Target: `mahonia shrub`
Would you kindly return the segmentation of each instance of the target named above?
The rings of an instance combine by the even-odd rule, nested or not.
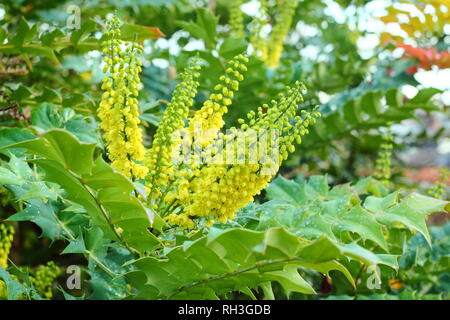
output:
[[[394,65],[385,66],[395,70],[387,84],[384,67],[369,68],[374,59],[360,60],[352,30],[316,8],[308,19],[310,3],[291,0],[259,0],[259,12],[252,18],[241,10],[250,1],[234,0],[219,3],[215,9],[196,8],[196,22],[173,21],[171,13],[187,18],[193,11],[178,12],[159,5],[154,14],[172,12],[162,17],[172,40],[201,39],[206,46],[195,53],[184,48],[177,57],[171,57],[167,75],[142,60],[143,40],[161,37],[159,29],[120,21],[115,15],[102,25],[97,18],[83,22],[81,28],[73,31],[56,28],[48,33],[22,19],[16,29],[13,22],[0,27],[0,77],[9,77],[0,90],[1,121],[0,145],[0,299],[224,299],[243,298],[262,299],[393,298],[445,298],[449,227],[428,228],[428,223],[450,210],[446,197],[448,173],[444,170],[438,182],[428,190],[432,197],[421,195],[397,178],[402,171],[393,166],[393,137],[388,128],[378,144],[371,133],[394,122],[414,118],[417,109],[440,111],[429,99],[440,91],[433,88],[421,88],[411,100],[402,96],[402,85],[411,81]],[[71,71],[62,90],[27,86],[43,67],[53,72]],[[298,45],[282,47],[296,17],[319,28],[321,32]],[[77,72],[80,56],[62,57],[77,50],[103,52],[99,65],[89,65],[89,72]],[[329,59],[306,59],[297,53],[320,40]],[[361,156],[379,150],[372,174],[359,168]],[[48,87],[62,87],[45,73],[37,79],[48,81]],[[11,76],[32,75],[17,88]],[[167,57],[158,50],[145,51],[145,58]],[[332,98],[322,105],[320,114],[315,104],[322,99],[323,92]],[[222,10],[229,10],[229,29],[223,23]],[[306,79],[316,89],[307,91],[299,79]],[[53,68],[44,59],[60,64],[58,58],[63,58],[61,67]],[[402,136],[395,138],[395,146],[402,147]],[[181,26],[186,33],[173,34]],[[49,245],[48,251],[32,251]],[[14,229],[20,237],[13,243]],[[51,256],[55,262],[41,260]]]
[[[235,37],[239,38],[244,37],[244,19],[243,14],[240,8],[244,1],[242,0],[232,0],[229,4],[229,11],[230,17],[229,21],[230,27],[230,34]]]
[[[138,125],[140,124],[137,98],[140,82],[139,74],[142,69],[140,60],[136,55],[142,52],[142,46],[135,42],[125,44],[120,38],[120,20],[114,16],[108,23],[108,30],[104,33],[108,40],[104,40],[102,52],[106,54],[104,72],[109,72],[109,77],[104,77],[102,87],[105,91],[97,114],[101,120],[101,127],[104,131],[104,138],[107,144],[108,156],[117,170],[128,177],[143,178],[149,170],[138,162],[143,160],[145,151],[142,142],[142,133]]]
[[[179,77],[181,81],[176,88],[156,132],[150,149],[144,151],[138,116],[137,99],[139,87],[139,74],[142,64],[137,55],[143,50],[139,45],[118,40],[120,33],[120,21],[115,17],[108,22],[103,51],[106,55],[104,71],[109,73],[104,79],[102,87],[105,91],[98,112],[112,166],[132,180],[145,180],[146,201],[150,209],[155,211],[169,223],[192,229],[200,219],[209,224],[216,220],[223,223],[232,218],[236,212],[254,199],[267,185],[289,153],[295,152],[295,144],[300,144],[302,136],[308,134],[308,129],[320,115],[315,109],[309,112],[298,107],[303,100],[302,92],[306,88],[298,81],[293,88],[287,87],[277,100],[272,101],[247,114],[247,119],[239,119],[240,128],[232,127],[223,132],[224,122],[223,117],[232,106],[234,97],[247,69],[248,58],[241,54],[228,61],[225,74],[220,76],[209,97],[192,117],[188,115],[196,94],[200,67],[199,59],[194,59]]]

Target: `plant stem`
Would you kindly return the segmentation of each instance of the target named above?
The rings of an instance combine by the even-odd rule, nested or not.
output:
[[[115,279],[116,275],[116,274],[100,261],[98,260],[96,256],[92,254],[93,253],[88,250],[83,251],[93,260],[97,263],[98,266],[110,276]],[[58,224],[61,228],[68,236],[72,241],[77,239],[76,238],[73,234],[59,218],[55,213],[56,212],[52,211],[52,214],[54,218],[58,221]]]
[[[166,298],[169,300],[176,295],[181,292],[189,289],[196,286],[215,281],[223,279],[230,277],[256,269],[262,267],[274,264],[281,263],[297,261],[301,261],[302,259],[296,257],[292,258],[272,260],[267,260],[258,262],[254,265],[250,267],[239,269],[232,272],[202,280],[193,282],[187,285],[183,286],[176,290]]]

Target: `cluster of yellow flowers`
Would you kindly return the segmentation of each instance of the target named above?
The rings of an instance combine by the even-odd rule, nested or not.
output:
[[[246,63],[248,63],[248,58],[243,55],[238,55],[232,60],[228,62],[228,67],[225,72],[226,74],[221,76],[219,79],[220,83],[213,88],[215,92],[210,95],[208,100],[204,102],[202,107],[189,122],[189,132],[192,137],[196,135],[198,143],[203,147],[208,146],[217,135],[217,131],[221,129],[225,123],[222,118],[224,114],[228,112],[228,106],[232,105],[232,101],[235,92],[239,90],[239,83],[244,80],[243,72],[247,71]]]
[[[431,187],[429,189],[427,193],[431,196],[438,199],[442,199],[445,200],[447,191],[446,192],[448,182],[450,178],[450,170],[447,170],[449,169],[442,167],[444,168],[440,168],[439,180]]]
[[[148,169],[140,163],[144,158],[145,151],[142,141],[142,133],[139,124],[138,96],[140,87],[141,60],[136,55],[142,53],[142,46],[134,42],[130,43],[125,43],[121,40],[120,21],[116,16],[108,21],[108,29],[105,33],[106,40],[102,41],[103,51],[106,55],[104,59],[105,64],[104,71],[110,74],[103,79],[102,89],[105,90],[97,113],[101,121],[100,128],[104,131],[104,135],[107,145],[108,155],[114,168],[128,177],[135,179],[143,178],[147,175]]]
[[[138,128],[137,95],[141,64],[134,54],[142,50],[136,45],[129,45],[126,54],[122,54],[118,19],[114,18],[108,22],[108,39],[104,43],[106,70],[112,74],[104,79],[103,87],[105,91],[99,112],[112,164],[117,170],[134,179],[145,178],[148,206],[171,224],[191,229],[200,221],[210,224],[217,220],[223,224],[264,189],[288,154],[295,151],[295,143],[300,143],[303,135],[308,134],[308,126],[313,125],[320,114],[316,110],[296,112],[303,99],[301,92],[306,88],[298,81],[294,88],[289,88],[276,100],[248,113],[246,119],[239,119],[240,128],[232,127],[226,133],[221,130],[225,123],[223,116],[227,113],[247,69],[248,58],[241,54],[228,61],[224,74],[220,76],[213,92],[198,111],[191,117],[189,112],[197,92],[199,72],[199,59],[194,59],[181,75],[181,81],[176,88],[156,132],[151,148],[144,155],[141,132]],[[184,155],[179,156],[180,149]]]
[[[298,2],[297,0],[278,0],[278,6],[280,6],[276,19],[276,23],[274,24],[268,44],[268,54],[266,62],[267,66],[274,68],[278,65],[283,49],[283,44],[288,33],[289,32]]]
[[[383,142],[380,147],[380,151],[378,153],[378,158],[376,159],[375,170],[374,176],[381,181],[384,185],[388,186],[390,182],[391,176],[391,161],[393,145],[393,137],[389,128],[388,128],[382,138]]]
[[[267,46],[267,39],[263,33],[263,29],[268,23],[269,19],[267,5],[266,0],[259,0],[260,5],[257,14],[253,19],[250,26],[250,42],[254,51],[253,54],[258,57],[263,61],[267,61],[268,57]]]
[[[32,274],[30,278],[32,283],[36,290],[43,298],[50,299],[53,297],[52,288],[53,281],[61,274],[61,270],[52,260],[45,265],[42,265],[32,272]]]
[[[174,188],[169,188],[165,194],[163,200],[170,205],[176,201],[180,204],[186,205],[190,202],[191,182],[194,177],[201,174],[200,167],[200,163],[206,158],[206,154],[210,152],[209,147],[220,134],[219,130],[224,126],[223,115],[228,112],[228,107],[232,104],[232,100],[236,91],[239,90],[239,83],[244,80],[243,72],[247,71],[246,63],[248,62],[248,58],[240,54],[228,62],[228,67],[223,75],[219,79],[219,83],[214,87],[214,91],[204,103],[201,109],[197,111],[193,117],[189,119],[189,123],[185,133],[186,138],[183,142],[181,148],[187,148],[191,150],[200,150],[200,152],[196,152],[184,162],[177,166],[174,179],[172,180]],[[168,219],[184,219],[184,216],[172,216]]]
[[[302,110],[301,115],[296,115],[299,103],[304,101],[300,91],[305,87],[300,83],[296,83],[296,88],[288,88],[278,101],[272,101],[271,105],[264,105],[258,109],[257,114],[253,111],[249,112],[246,120],[240,119],[241,128],[240,132],[233,128],[226,134],[218,134],[212,153],[221,161],[202,166],[194,176],[188,181],[180,212],[172,213],[167,217],[168,222],[192,229],[195,224],[193,219],[203,217],[210,223],[215,219],[222,224],[233,217],[238,210],[254,200],[254,196],[258,194],[265,188],[279,168],[281,162],[287,158],[289,153],[295,151],[294,143],[301,143],[301,136],[308,134],[308,127],[316,122],[316,118],[320,117],[320,113],[315,110],[308,112]],[[221,153],[216,151],[225,146],[231,141],[233,147],[232,151],[234,154],[232,163],[226,162],[228,149]],[[255,162],[251,160],[255,152],[262,156]],[[261,137],[269,143],[261,145]],[[243,154],[242,158],[236,157],[236,154]],[[256,135],[246,134],[254,131]],[[238,139],[241,135],[245,139]]]
[[[8,258],[9,254],[12,244],[14,236],[14,227],[8,224],[0,223],[0,267],[6,269],[8,264]]]
[[[180,76],[181,81],[177,86],[173,94],[172,98],[165,111],[162,119],[155,134],[151,149],[147,151],[144,163],[149,168],[149,175],[146,185],[149,191],[149,199],[161,197],[162,188],[167,188],[173,179],[174,171],[174,164],[172,160],[172,149],[181,142],[176,135],[177,131],[184,127],[185,124],[184,119],[188,119],[189,110],[196,95],[199,84],[196,80],[199,75],[198,71],[200,67],[196,58],[192,62]]]
[[[244,22],[243,14],[240,8],[243,2],[243,0],[231,0],[229,10],[230,17],[229,18],[230,30],[230,34],[235,37],[238,38],[243,38],[245,34],[244,33],[244,26],[243,22]]]
[[[52,284],[56,277],[58,277],[61,272],[59,267],[51,260],[47,265],[40,266],[30,274],[30,279],[36,290],[41,296],[48,299],[52,299]],[[8,258],[13,240],[14,236],[14,227],[8,224],[0,223],[0,267],[6,269],[8,266]],[[0,298],[6,297],[7,293],[5,283],[0,280]],[[15,279],[18,280],[14,275],[10,275]]]

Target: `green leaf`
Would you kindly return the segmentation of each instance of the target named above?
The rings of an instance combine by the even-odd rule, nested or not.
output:
[[[47,203],[43,203],[40,199],[39,201],[34,200],[27,204],[27,207],[23,210],[19,212],[8,218],[8,221],[30,221],[35,223],[41,228],[43,236],[52,240],[62,239],[63,235],[63,230],[60,225],[60,222],[56,214],[53,206]]]
[[[7,295],[8,300],[17,300],[20,298],[26,298],[30,299],[32,295],[36,298],[39,297],[37,293],[33,293],[32,289],[25,286],[19,282],[15,280],[9,275],[7,271],[0,266],[0,279],[2,279],[6,285]]]
[[[70,40],[74,45],[78,44],[78,42],[83,40],[86,36],[95,31],[96,31],[98,27],[98,23],[92,20],[88,20],[85,22],[83,22],[80,28],[72,33],[70,39]]]
[[[29,140],[30,140],[36,137],[28,131],[22,129],[16,128],[0,128],[0,153],[16,153],[20,151],[21,150],[11,148],[7,150],[6,151],[3,147],[11,145],[18,142]]]
[[[449,203],[449,202],[416,193],[412,193],[404,199],[403,198],[403,202],[415,210],[425,215],[436,212],[441,212],[445,211]]]
[[[397,222],[403,224],[412,229],[420,232],[425,238],[431,247],[431,239],[426,224],[426,218],[429,213],[445,211],[446,206],[448,206],[448,202],[415,193],[412,193],[405,198],[397,205],[388,209],[383,213],[376,215],[377,220],[384,224],[388,224],[389,225]]]
[[[442,92],[443,91],[436,88],[426,88],[419,90],[419,91],[413,98],[408,101],[409,104],[422,104],[427,102],[435,95]]]
[[[260,287],[263,289],[264,297],[265,300],[275,300],[275,297],[273,292],[272,285],[270,281],[266,282],[264,282],[260,284]]]
[[[4,28],[0,28],[0,45],[3,44],[8,35],[7,29],[6,31]]]
[[[340,254],[340,250],[338,246],[334,243],[326,236],[323,236],[318,239],[312,243],[305,246],[299,253],[300,257],[301,257],[307,261],[313,263],[320,263],[331,260],[338,256]]]
[[[398,203],[398,200],[399,192],[394,192],[385,197],[377,197],[371,196],[367,197],[364,203],[364,207],[368,210],[374,213],[382,213],[382,212]]]
[[[393,88],[386,91],[386,102],[389,106],[394,107],[399,107],[403,102],[403,95],[401,91],[395,88]]]
[[[45,158],[31,160],[46,171],[46,180],[60,185],[67,192],[67,199],[84,207],[92,220],[94,226],[100,227],[106,238],[123,242],[140,252],[149,252],[159,245],[160,241],[148,230],[152,224],[144,207],[132,193],[135,187],[126,177],[112,169],[102,158],[97,156],[95,144],[80,143],[76,138],[66,131],[55,128],[36,139],[15,144],[10,147],[24,147],[31,153],[41,156]]]
[[[59,115],[56,108],[52,105],[48,103],[42,103],[37,106],[32,110],[31,115],[31,119],[33,124],[45,130],[48,130],[61,127],[62,123],[62,120]]]
[[[78,253],[82,254],[88,252],[91,259],[93,256],[99,261],[105,257],[107,248],[108,241],[104,237],[103,233],[99,227],[93,227],[88,229],[86,233],[86,240],[81,233],[80,236],[74,240],[70,242],[68,246],[64,250],[61,254]]]
[[[38,32],[37,28],[37,24],[35,24],[30,28],[27,21],[22,17],[19,23],[19,25],[17,31],[13,37],[10,41],[11,44],[15,46],[20,46],[32,40],[37,33]]]
[[[44,88],[43,91],[42,95],[36,97],[35,100],[38,102],[54,102],[61,103],[62,101],[62,97],[60,92],[56,90],[49,88]],[[32,110],[32,114],[33,116],[33,112],[35,109]]]
[[[359,205],[354,207],[341,216],[337,223],[337,232],[343,230],[353,232],[359,235],[363,240],[367,239],[371,240],[376,243],[382,248],[386,251],[388,251],[388,246],[384,237],[381,226],[377,222],[374,216],[360,206]]]
[[[209,10],[204,8],[198,8],[196,11],[196,23],[192,22],[178,21],[177,22],[185,31],[189,32],[193,36],[204,40],[207,48],[214,49],[217,41],[216,36],[216,27],[218,22],[218,18]]]
[[[3,167],[0,167],[0,186],[9,185],[22,185],[24,182],[24,180],[15,175],[13,172]]]
[[[139,116],[140,119],[145,121],[155,126],[158,126],[159,122],[161,121],[162,117],[161,115],[157,115],[149,113],[145,113]]]
[[[69,233],[77,235],[81,227],[85,226],[88,222],[86,216],[82,214],[70,211],[61,211],[63,207],[59,203],[51,201],[45,203],[41,200],[32,199],[27,201],[27,204],[25,209],[13,215],[6,220],[11,221],[30,221],[37,224],[42,229],[42,236],[46,237],[52,241],[67,238]]]
[[[264,273],[264,278],[268,280],[275,281],[279,282],[288,297],[291,292],[297,292],[307,294],[314,294],[316,293],[309,283],[306,282],[299,274],[296,266],[292,265],[287,265],[281,270]]]
[[[403,198],[399,198],[400,190],[388,195],[386,189],[379,181],[369,178],[361,180],[355,185],[346,184],[336,186],[330,190],[326,182],[326,177],[314,176],[307,181],[302,179],[290,180],[280,177],[271,182],[267,189],[267,195],[271,200],[262,204],[254,204],[242,210],[238,216],[238,223],[249,228],[257,230],[267,230],[272,227],[284,227],[292,233],[305,239],[315,240],[318,247],[311,250],[323,258],[322,249],[331,254],[343,254],[364,263],[375,264],[385,264],[393,268],[397,268],[396,259],[388,255],[377,255],[372,252],[375,244],[388,253],[392,250],[398,250],[399,240],[392,236],[397,229],[410,229],[419,231],[430,241],[425,221],[428,214],[437,211],[444,211],[449,202],[435,199],[417,194],[412,194]],[[307,258],[319,264],[312,255]],[[367,194],[376,194],[372,196],[365,197]],[[326,234],[325,240],[321,237]]]
[[[418,231],[423,234],[429,243],[431,242],[428,230],[425,221],[426,216],[423,214],[410,207],[405,203],[401,203],[383,213],[377,214],[376,217],[377,221],[386,225],[392,225],[397,222],[397,223],[401,223],[410,228]]]
[[[251,289],[247,288],[243,288],[245,289],[241,289],[241,292],[247,295],[253,300],[257,300],[257,299]]]
[[[41,201],[45,201],[48,199],[56,200],[58,195],[55,191],[53,191],[43,182],[27,182],[27,191],[19,197],[16,199],[21,200],[40,199]]]
[[[316,191],[318,195],[322,196],[326,196],[328,192],[329,188],[327,180],[327,176],[314,175],[309,177],[308,184],[306,184]]]
[[[370,115],[374,116],[378,115],[381,111],[382,107],[380,99],[381,99],[381,95],[377,92],[367,92],[366,94],[362,96],[361,101],[362,108]]]
[[[397,89],[398,84],[394,83],[388,86],[386,91],[377,90],[385,86],[368,85],[364,83],[350,91],[346,90],[342,92],[330,100],[326,105],[321,108],[322,118],[315,126],[310,129],[311,133],[302,143],[303,148],[310,150],[316,150],[321,147],[326,151],[331,146],[333,146],[332,141],[343,139],[353,138],[355,133],[360,133],[386,126],[391,121],[399,122],[406,119],[416,119],[414,110],[421,109],[428,111],[441,109],[430,101],[430,100],[439,90],[433,88],[423,89],[411,100],[405,100],[400,90]],[[326,65],[322,65],[322,71],[324,79],[323,82],[329,82],[329,73]],[[382,105],[383,99],[383,95],[387,105]],[[401,68],[403,73],[404,67]]]
[[[61,40],[65,35],[59,28],[55,28],[53,31],[47,32],[41,35],[39,39],[45,46],[49,46],[50,47],[56,42],[59,40]]]
[[[383,259],[379,256],[364,248],[353,242],[340,247],[340,250],[346,255],[369,266],[372,265],[385,264],[393,268],[397,266],[392,264],[393,261],[390,259]]]
[[[357,104],[360,102],[355,100],[350,100],[344,105],[342,109],[345,117],[350,123],[355,124],[362,122],[362,114],[358,108]]]
[[[21,86],[11,94],[10,98],[12,101],[16,101],[18,102],[23,100],[26,99],[31,96],[32,92],[31,92],[30,88],[29,88],[25,86]]]
[[[75,137],[62,130],[56,129],[46,133],[42,136],[35,139],[21,142],[7,147],[20,148],[25,148],[31,153],[50,159],[55,160],[63,166],[63,170],[69,170],[79,174],[89,173],[93,166],[94,154],[96,152],[96,148],[95,144],[80,144]]]
[[[48,58],[57,65],[60,65],[60,62],[56,55],[54,50],[51,48],[45,46],[41,46],[31,44],[20,48],[20,52],[29,54],[37,56],[44,56]]]
[[[266,189],[267,195],[269,199],[275,199],[284,201],[295,204],[300,203],[299,195],[301,194],[300,186],[298,184],[291,180],[286,179],[282,176],[278,176]]]
[[[165,256],[160,259],[153,257],[145,257],[132,262],[138,271],[133,271],[127,274],[128,279],[139,290],[135,298],[154,299],[158,298],[167,299],[204,299],[210,296],[211,290],[217,294],[223,294],[233,291],[243,291],[261,286],[265,287],[267,292],[268,281],[278,281],[289,295],[290,292],[315,293],[312,288],[297,272],[298,266],[304,266],[322,272],[337,270],[344,272],[351,279],[350,273],[341,265],[333,260],[341,256],[341,252],[336,246],[329,243],[326,249],[317,252],[327,240],[323,239],[318,242],[309,242],[295,236],[280,228],[273,228],[263,232],[256,232],[244,229],[235,228],[226,230],[211,229],[211,233],[194,241],[189,241],[168,251]]]
[[[125,23],[121,27],[121,39],[127,41],[142,41],[148,39],[156,39],[164,35],[158,28],[150,27],[139,25]]]
[[[244,39],[226,38],[222,44],[219,49],[219,55],[224,58],[228,60],[232,59],[232,58],[241,53],[245,52],[247,45],[246,41]]]
[[[58,109],[53,104],[47,103],[41,103],[32,110],[31,115],[32,124],[36,127],[37,131],[42,134],[46,131],[56,128],[63,128],[67,130],[83,142],[92,143],[99,143],[99,136],[97,132],[97,124],[95,121],[89,122],[81,116],[77,114],[71,108]]]

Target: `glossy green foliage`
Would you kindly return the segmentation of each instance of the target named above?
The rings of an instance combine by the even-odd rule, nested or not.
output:
[[[323,121],[321,122],[311,130],[311,135],[305,142],[306,147],[319,144],[326,146],[332,141],[350,137],[356,139],[361,133],[388,125],[390,123],[396,123],[406,119],[414,119],[416,110],[420,109],[428,111],[438,111],[441,109],[431,100],[434,95],[442,91],[434,88],[421,89],[412,99],[408,99],[403,95],[401,91],[395,88],[385,90],[367,91],[363,93],[355,98],[342,96],[341,98],[330,102],[324,107],[323,114]]]
[[[141,252],[150,251],[158,245],[159,241],[148,230],[153,219],[153,213],[148,212],[133,193],[135,188],[133,184],[122,175],[114,171],[101,157],[95,144],[80,143],[74,136],[63,130],[55,129],[46,133],[39,138],[18,143],[10,146],[16,148],[24,148],[30,153],[40,157],[29,161],[44,169],[46,180],[60,185],[65,191],[67,200],[82,206],[92,220],[93,226],[98,226],[104,233],[106,237],[112,240],[120,241]]]
[[[6,269],[0,269],[0,299],[42,299],[30,280],[37,266],[53,260],[62,267],[74,263],[81,267],[82,290],[69,290],[63,285],[68,275],[62,276],[53,293],[64,299],[328,299],[449,299],[449,226],[428,226],[430,213],[449,211],[449,203],[419,194],[415,184],[399,176],[404,169],[396,163],[397,149],[405,144],[417,146],[438,142],[446,133],[444,126],[431,137],[425,135],[396,137],[393,152],[393,175],[389,190],[375,179],[359,177],[371,175],[372,159],[379,149],[378,128],[439,113],[439,120],[447,121],[439,89],[422,87],[412,72],[418,61],[390,54],[391,47],[381,45],[369,50],[361,47],[372,33],[359,28],[358,18],[365,17],[368,1],[336,1],[340,6],[359,13],[342,21],[330,11],[330,1],[303,0],[298,3],[278,68],[267,68],[262,60],[252,54],[250,40],[254,15],[244,7],[242,33],[238,38],[230,36],[228,1],[153,0],[149,1],[82,1],[80,26],[74,29],[67,24],[68,7],[81,1],[11,0],[0,5],[0,216],[0,222],[14,226],[20,232]],[[143,43],[141,80],[144,85],[139,95],[139,115],[145,146],[150,147],[158,124],[179,80],[177,76],[193,56],[200,57],[204,70],[199,77],[199,89],[190,114],[199,109],[217,80],[226,71],[226,61],[241,53],[249,54],[248,71],[224,119],[226,128],[233,126],[250,111],[277,97],[284,87],[301,80],[309,88],[300,107],[309,110],[318,105],[323,116],[280,170],[284,175],[295,171],[314,175],[305,180],[300,175],[290,180],[279,176],[230,223],[184,230],[171,227],[145,205],[145,191],[140,181],[133,182],[113,170],[107,161],[96,114],[102,93],[101,82],[104,75],[99,50],[105,18],[114,11],[125,22],[121,29],[121,39]],[[380,288],[368,289],[370,269],[381,282]],[[441,50],[449,49],[444,36],[429,42]],[[417,88],[416,97],[406,99],[403,88],[406,84]],[[276,21],[276,12],[269,10],[268,25]],[[330,285],[329,291],[323,289],[324,282]],[[267,1],[273,9],[277,1]],[[11,260],[22,262],[17,267]]]
[[[6,28],[0,27],[0,53],[11,54],[20,54],[31,68],[31,63],[27,55],[38,56],[43,56],[48,58],[54,63],[61,64],[55,52],[71,47],[84,51],[96,50],[100,49],[101,40],[94,37],[92,33],[99,29],[99,24],[92,20],[85,21],[77,28],[73,28],[74,32],[66,33],[58,28],[46,33],[39,34],[39,25],[35,23],[31,25],[22,17],[16,31],[9,37],[10,34]],[[158,38],[163,34],[156,28],[152,28],[131,24],[123,24],[122,31],[122,40],[132,40],[137,35],[136,39],[139,41],[150,38]],[[7,40],[7,44],[2,44]]]
[[[206,235],[192,241],[186,241],[181,245],[168,250],[160,258],[148,257],[132,262],[137,269],[127,275],[131,282],[138,290],[136,298],[154,299],[158,298],[167,299],[216,299],[220,296],[233,291],[241,291],[245,293],[249,288],[253,289],[270,281],[278,281],[289,296],[289,292],[315,293],[314,289],[297,273],[297,268],[301,266],[327,274],[330,270],[340,270],[352,284],[353,280],[347,270],[335,260],[346,255],[353,256],[345,249],[337,246],[325,236],[315,241],[310,241],[294,236],[282,228],[272,228],[263,233],[244,229],[231,229],[225,230],[213,229]]]
[[[399,276],[400,280],[404,283],[406,290],[413,290],[422,294],[436,295],[443,293],[442,298],[448,299],[450,290],[450,224],[448,222],[441,226],[434,226],[430,228],[430,232],[432,241],[430,248],[424,237],[420,235],[415,235],[405,247],[404,252],[399,261],[401,269]]]
[[[387,189],[379,182],[371,178],[366,178],[353,185],[349,184],[340,185],[330,188],[326,176],[312,176],[306,181],[301,179],[289,180],[279,177],[271,183],[267,189],[267,195],[270,201],[260,205],[256,204],[250,206],[242,211],[242,223],[258,230],[264,230],[271,227],[282,226],[299,236],[310,239],[314,239],[324,234],[345,243],[357,243],[370,248],[379,247],[385,252],[389,252],[390,243],[389,228],[407,228],[411,230],[420,232],[430,244],[430,236],[425,223],[428,214],[445,210],[449,206],[448,202],[415,193],[404,195],[399,191],[388,193]]]

